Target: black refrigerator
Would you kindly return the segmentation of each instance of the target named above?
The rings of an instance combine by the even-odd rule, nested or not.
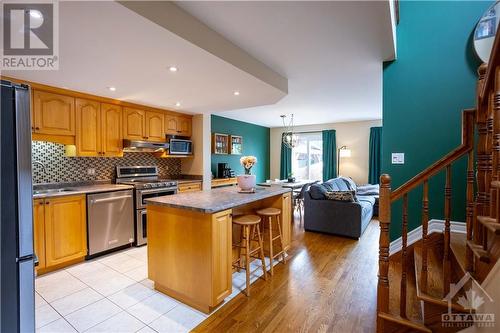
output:
[[[1,172],[0,185],[1,189],[0,204],[1,225],[0,232],[0,283],[1,287],[0,294],[1,301],[0,310],[0,332],[35,332],[34,281],[34,268],[35,258],[33,246],[32,197],[31,144],[30,97],[29,87],[1,80],[0,138]]]

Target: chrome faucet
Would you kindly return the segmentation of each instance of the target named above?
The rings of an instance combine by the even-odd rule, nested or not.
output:
[[[39,161],[33,161],[33,163],[32,161],[33,165],[39,165],[42,169],[44,174],[47,174],[46,166],[41,162]]]

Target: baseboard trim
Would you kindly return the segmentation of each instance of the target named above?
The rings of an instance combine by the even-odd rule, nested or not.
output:
[[[435,233],[443,233],[444,229],[444,225],[445,221],[437,219],[430,219],[428,225],[428,234]],[[422,239],[422,225],[410,231],[407,236],[407,246],[411,245]],[[450,221],[450,228],[451,232],[460,233],[466,234],[466,225],[464,222]],[[400,237],[390,243],[389,250],[389,255],[392,255],[401,251],[402,247],[402,238]]]

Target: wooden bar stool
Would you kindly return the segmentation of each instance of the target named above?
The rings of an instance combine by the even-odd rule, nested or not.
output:
[[[262,216],[267,217],[267,222],[269,230],[269,247],[270,267],[269,271],[272,276],[273,274],[273,259],[281,255],[283,265],[286,263],[286,252],[284,248],[280,221],[281,209],[271,207],[262,209],[256,211],[257,214]],[[275,255],[273,247],[274,241],[279,239],[280,243],[281,251],[276,254]],[[273,216],[277,224],[278,235],[274,236],[273,233]],[[264,224],[266,221],[266,219],[264,219]]]
[[[260,231],[260,226],[261,218],[256,215],[243,215],[234,217],[232,223],[241,227],[240,240],[239,244],[233,244],[234,247],[238,247],[238,258],[232,262],[232,266],[238,270],[245,269],[246,273],[246,287],[245,294],[250,297],[250,274],[254,272],[250,270],[250,259],[252,258],[261,260],[261,267],[253,270],[262,269],[264,281],[266,278],[266,270],[264,253],[263,248],[263,243]],[[252,248],[252,242],[257,242],[257,247]],[[244,258],[241,254],[242,249],[245,249]],[[245,262],[243,267],[242,262],[243,258]]]

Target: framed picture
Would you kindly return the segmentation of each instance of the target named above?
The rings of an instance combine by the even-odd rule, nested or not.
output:
[[[213,133],[212,138],[212,153],[215,154],[228,154],[229,152],[229,135],[225,134]]]
[[[230,138],[230,153],[235,155],[239,155],[243,154],[243,140],[242,136],[231,135]]]

